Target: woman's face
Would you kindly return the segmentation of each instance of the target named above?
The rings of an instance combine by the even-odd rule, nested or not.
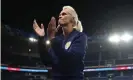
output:
[[[61,25],[66,25],[70,23],[72,23],[72,15],[68,12],[70,12],[69,9],[64,9],[64,11],[63,9],[59,15],[59,18],[58,23]]]

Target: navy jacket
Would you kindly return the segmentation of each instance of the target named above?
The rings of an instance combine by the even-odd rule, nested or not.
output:
[[[44,42],[43,38],[40,38],[39,41],[39,46],[40,56],[44,63],[48,63],[52,63],[52,68],[53,78],[56,80],[83,80],[84,72],[83,74],[84,66],[84,57],[86,52],[87,44],[87,37],[84,33],[76,31],[77,30],[73,30],[67,38],[68,39],[64,39],[64,36],[63,35],[57,36],[52,40],[51,41],[51,47],[48,51],[46,48],[47,48],[46,45],[42,44]],[[48,58],[51,59],[51,62],[48,59]],[[47,51],[48,53],[45,52]]]

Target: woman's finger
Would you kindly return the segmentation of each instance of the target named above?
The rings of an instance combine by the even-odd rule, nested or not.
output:
[[[56,29],[56,32],[58,32],[58,31],[61,27],[59,24]]]
[[[52,17],[52,23],[54,26],[55,28],[56,24],[56,20],[55,17]]]
[[[39,28],[39,27],[35,19],[34,20],[33,25],[34,29]]]
[[[44,26],[41,22],[41,28],[44,29]]]

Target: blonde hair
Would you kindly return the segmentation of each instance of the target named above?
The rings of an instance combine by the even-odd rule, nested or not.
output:
[[[65,6],[64,5],[63,10],[66,9],[68,9],[70,14],[71,14],[74,19],[75,23],[76,23],[73,28],[75,28],[77,31],[82,32],[83,30],[82,24],[80,20],[79,21],[78,16],[74,8],[70,6]]]

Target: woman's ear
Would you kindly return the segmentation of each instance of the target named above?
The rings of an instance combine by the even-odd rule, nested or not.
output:
[[[72,19],[69,21],[74,24],[73,25],[74,27],[76,24],[75,19],[73,16]]]

